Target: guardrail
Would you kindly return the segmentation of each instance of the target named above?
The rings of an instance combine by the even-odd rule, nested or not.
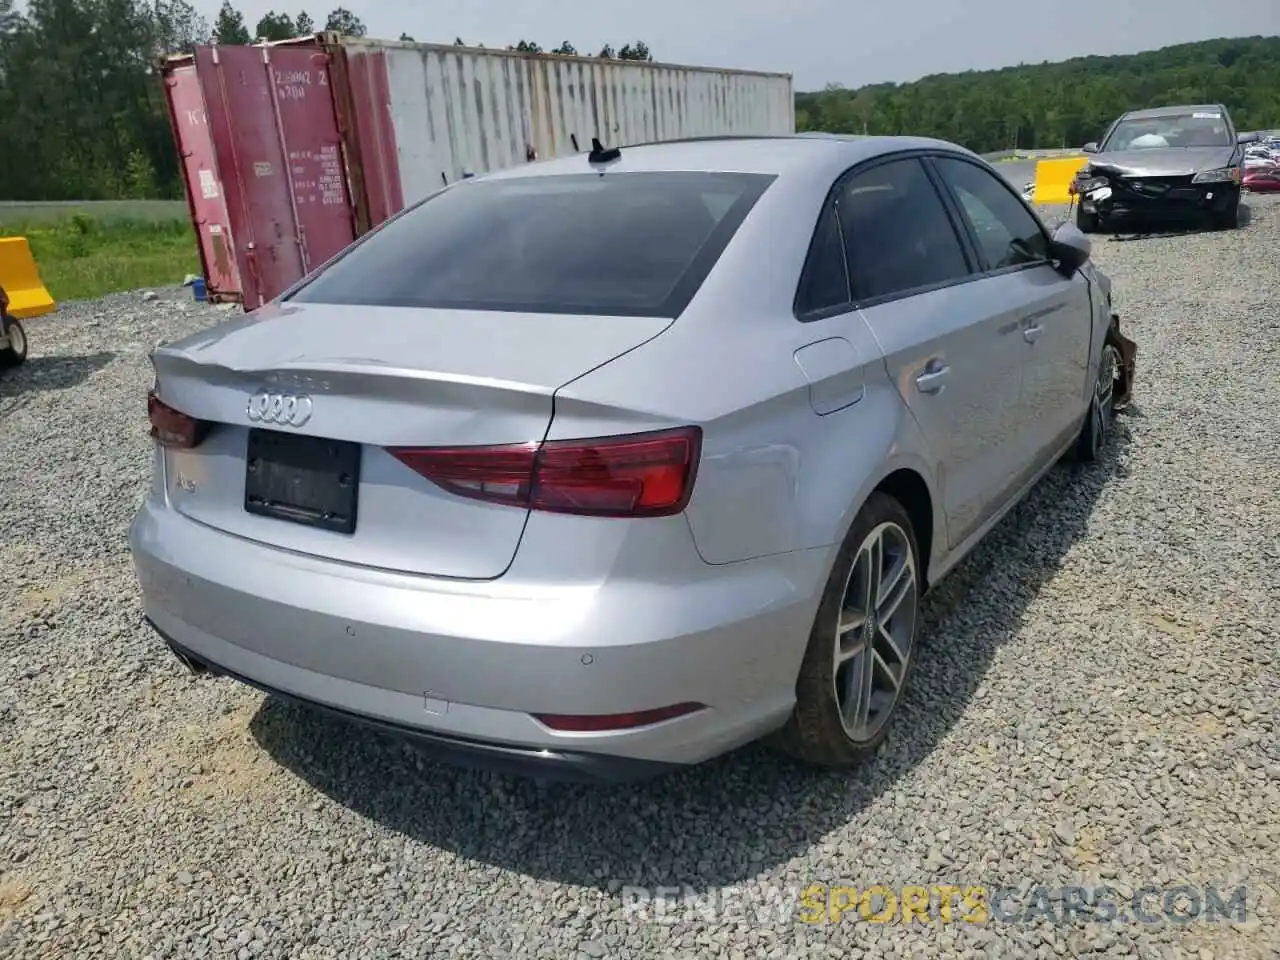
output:
[[[147,221],[162,221],[188,218],[189,212],[185,201],[151,200],[107,200],[99,201],[0,201],[0,228],[7,223],[54,221],[80,212],[101,220],[133,219]]]
[[[1049,149],[1031,150],[1021,149],[1009,150],[979,154],[989,162],[997,162],[1009,160],[1027,160],[1050,159],[1078,155],[1081,151],[1077,148],[1065,148],[1061,149]]]

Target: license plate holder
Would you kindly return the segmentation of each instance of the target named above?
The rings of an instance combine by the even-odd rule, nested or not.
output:
[[[256,429],[249,430],[246,460],[244,508],[248,513],[344,534],[352,534],[356,527],[361,457],[361,446],[356,443]]]

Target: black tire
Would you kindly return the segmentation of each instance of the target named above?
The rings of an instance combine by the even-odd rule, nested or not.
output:
[[[1079,436],[1075,452],[1076,459],[1081,462],[1095,462],[1100,459],[1110,438],[1115,414],[1115,387],[1120,368],[1120,353],[1112,343],[1108,342],[1104,344],[1089,410]]]
[[[1078,206],[1076,214],[1076,224],[1082,233],[1089,234],[1097,232],[1100,225],[1100,219],[1097,213],[1088,213]]]
[[[1214,217],[1214,225],[1217,230],[1230,230],[1237,229],[1240,224],[1240,207],[1241,191],[1236,189],[1226,210]]]
[[[857,515],[840,550],[819,606],[796,683],[796,704],[787,725],[774,736],[773,745],[803,762],[828,768],[847,769],[865,761],[877,751],[888,732],[915,663],[924,579],[916,538],[909,515],[897,500],[880,492],[873,493]],[[880,632],[878,617],[868,617],[864,625],[850,629],[845,635],[863,646],[872,637],[886,658],[897,660],[894,669],[875,669],[876,657],[861,655],[837,665],[842,614],[854,615],[847,598],[852,594],[866,594],[868,562],[856,563],[867,554],[863,549],[873,534],[883,537],[886,549],[880,570],[892,572],[905,556],[910,564],[902,569],[909,582],[899,580],[886,596],[895,598],[902,588],[901,601]],[[872,670],[872,678],[884,685],[892,674],[896,681],[891,698],[875,712],[874,727],[870,712],[858,728],[864,736],[851,736],[842,717],[836,682],[848,681],[862,690],[858,704],[873,703],[879,691],[853,682],[864,664]],[[899,635],[892,644],[886,634],[893,630]]]
[[[0,367],[12,367],[19,366],[27,360],[28,343],[24,328],[18,320],[10,317],[4,317],[0,322],[3,323],[5,332],[9,334],[8,346],[0,348]]]

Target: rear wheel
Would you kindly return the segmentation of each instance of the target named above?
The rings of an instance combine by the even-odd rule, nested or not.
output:
[[[797,681],[796,705],[788,724],[777,734],[776,745],[804,762],[831,768],[848,768],[868,759],[883,742],[914,663],[923,579],[916,539],[909,516],[898,501],[882,493],[873,493],[856,517],[840,551],[819,607]]]
[[[27,359],[27,340],[24,328],[18,320],[5,316],[2,321],[5,333],[7,333],[7,346],[0,347],[0,366],[11,367],[22,364]]]

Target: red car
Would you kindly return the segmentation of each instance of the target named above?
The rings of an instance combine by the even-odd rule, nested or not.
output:
[[[1246,166],[1243,171],[1242,186],[1252,192],[1280,192],[1280,164],[1270,164],[1267,165]]]

